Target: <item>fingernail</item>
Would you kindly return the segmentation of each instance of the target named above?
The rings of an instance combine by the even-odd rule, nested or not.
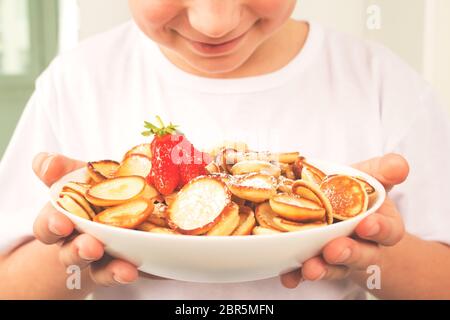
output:
[[[81,258],[86,261],[94,261],[98,259],[94,257],[89,257],[89,255],[86,255],[83,251],[79,250],[78,249],[78,253],[80,257]]]
[[[45,176],[55,155],[53,154],[48,154],[46,159],[42,162],[40,169],[40,176],[43,177]]]
[[[121,277],[115,274],[114,273],[113,278],[117,283],[124,285],[128,284],[132,283],[131,282],[123,280]]]
[[[327,270],[326,269],[319,275],[320,276],[313,280],[314,281],[319,281],[323,279],[326,275],[327,274]]]
[[[380,229],[380,225],[378,223],[374,223],[369,229],[367,233],[366,232],[366,236],[370,237],[374,236],[379,233]]]
[[[55,217],[51,216],[49,219],[48,224],[48,229],[55,235],[59,236],[63,236],[63,232],[61,232],[58,228]]]
[[[340,255],[336,261],[338,263],[344,262],[349,259],[351,254],[351,249],[349,248],[347,248],[343,250]]]

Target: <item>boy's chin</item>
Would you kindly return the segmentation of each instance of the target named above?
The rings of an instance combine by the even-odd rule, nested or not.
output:
[[[179,52],[161,47],[163,52],[173,64],[183,70],[193,74],[205,77],[218,78],[228,78],[241,77],[245,76],[242,68],[250,59],[253,53],[254,52],[236,52],[228,55],[215,57],[202,57],[192,53],[193,52]]]
[[[195,61],[194,63],[190,63],[191,67],[195,69],[199,73],[203,76],[208,77],[213,77],[217,78],[224,77],[233,77],[237,75],[239,69],[245,64],[246,60],[235,61],[224,59],[203,59],[206,61]]]

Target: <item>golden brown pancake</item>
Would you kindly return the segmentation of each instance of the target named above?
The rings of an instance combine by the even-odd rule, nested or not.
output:
[[[345,220],[356,216],[366,211],[368,206],[368,195],[362,183],[356,179],[348,176],[340,175],[335,175],[326,178],[320,185],[321,190],[329,200],[333,209],[333,216],[338,219]]]

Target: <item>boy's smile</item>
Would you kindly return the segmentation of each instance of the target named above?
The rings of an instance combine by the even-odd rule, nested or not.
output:
[[[215,57],[231,53],[233,51],[243,42],[245,41],[245,38],[250,31],[250,29],[241,34],[234,37],[226,37],[229,39],[217,40],[196,40],[186,37],[179,33],[181,37],[182,37],[191,44],[193,50],[201,56],[210,57]]]
[[[288,26],[295,35],[301,40],[306,38],[308,28],[304,23],[302,27],[287,23],[296,4],[296,0],[163,0],[129,0],[130,8],[136,23],[145,34],[160,45],[162,51],[171,62],[183,70],[195,74],[208,77],[238,77],[256,75],[276,70],[287,64],[299,51],[304,41],[294,41],[290,38],[285,38],[286,32],[277,32]],[[257,56],[271,57],[269,59],[258,59]]]

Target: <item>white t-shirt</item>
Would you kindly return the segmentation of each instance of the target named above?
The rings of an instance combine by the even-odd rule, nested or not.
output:
[[[34,155],[40,151],[57,152],[81,160],[106,159],[120,159],[127,149],[148,139],[140,135],[144,120],[152,120],[156,114],[177,124],[198,148],[207,148],[224,140],[246,141],[254,150],[299,150],[303,155],[349,164],[391,152],[398,152],[410,160],[411,172],[408,181],[391,192],[403,216],[408,231],[424,239],[450,244],[450,201],[445,200],[449,190],[450,167],[446,156],[450,149],[450,127],[447,114],[436,101],[431,88],[414,71],[385,48],[325,29],[313,23],[304,49],[284,68],[267,75],[238,79],[207,79],[183,72],[166,59],[155,45],[131,22],[111,31],[91,38],[72,51],[59,56],[37,81],[36,91],[28,104],[0,167],[0,247],[4,252],[32,233],[31,226],[40,209],[48,199],[47,190],[32,173],[31,162]],[[242,299],[337,299],[362,297],[363,291],[349,280],[337,281],[307,282],[292,290],[282,287],[278,278],[237,284],[201,284],[164,280],[141,279],[135,284],[117,288],[99,288],[94,294],[94,298],[155,299]]]

